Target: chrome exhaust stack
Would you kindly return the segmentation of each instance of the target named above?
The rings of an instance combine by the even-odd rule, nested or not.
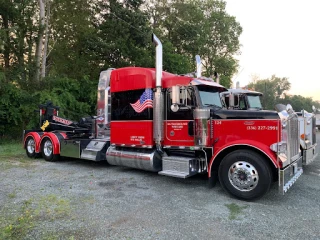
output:
[[[163,58],[162,45],[160,41],[156,36],[155,34],[152,34],[152,41],[156,46],[156,62],[155,60],[156,68],[156,91],[154,92],[153,107],[153,137],[155,141],[158,150],[159,149],[160,151],[161,146],[161,142],[163,139],[163,117],[164,105],[162,89],[162,78]]]
[[[100,73],[98,88],[97,101],[97,117],[95,121],[95,130],[96,134],[95,138],[102,139],[104,139],[110,136],[110,132],[111,110],[111,106],[110,85],[111,73],[114,69],[115,68],[110,68]]]
[[[202,68],[200,56],[198,55],[196,55],[196,77],[199,78],[201,77]]]

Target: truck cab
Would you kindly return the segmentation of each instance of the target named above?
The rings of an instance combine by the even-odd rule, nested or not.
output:
[[[314,113],[308,113],[305,109],[297,113],[299,121],[299,126],[300,146],[303,158],[303,164],[307,165],[314,161],[318,154],[316,150],[317,141],[316,140],[316,121],[315,108],[313,107]],[[261,97],[262,99],[263,94],[259,92],[246,89],[236,88],[238,89],[229,89],[226,91],[221,93],[221,98],[225,105],[228,109],[249,110],[262,110]]]
[[[225,104],[226,108],[230,109],[247,110],[262,110],[263,108],[261,103],[261,99],[263,95],[262,93],[255,91],[248,90],[244,89],[227,89],[229,90],[221,93],[221,98],[222,100]]]

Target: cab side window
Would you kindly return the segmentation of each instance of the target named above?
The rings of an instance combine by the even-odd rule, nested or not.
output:
[[[239,109],[247,109],[245,99],[246,98],[242,95],[240,95],[239,98]]]
[[[167,95],[166,99],[167,105],[167,120],[193,120],[193,111],[190,107],[190,109],[184,108],[179,109],[176,113],[171,110],[172,100],[172,95],[171,91],[167,91]],[[195,98],[194,91],[191,87],[186,90],[188,91],[180,90],[180,102],[184,105],[191,106],[195,106]]]

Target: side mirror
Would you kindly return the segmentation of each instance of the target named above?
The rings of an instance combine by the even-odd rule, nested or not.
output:
[[[234,107],[234,95],[235,94],[231,93],[229,95],[229,108],[233,109]]]
[[[233,93],[233,108],[239,108],[240,106],[240,99],[239,94],[234,95]]]
[[[177,112],[179,110],[180,98],[180,90],[179,86],[172,86],[171,91],[172,89],[172,102],[171,109],[173,112]]]

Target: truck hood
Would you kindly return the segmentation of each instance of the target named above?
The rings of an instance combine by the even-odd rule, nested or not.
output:
[[[228,110],[222,109],[214,111],[212,108],[210,112],[212,118],[217,119],[279,119],[279,115],[276,111],[264,110],[252,110],[248,111],[240,110]]]

